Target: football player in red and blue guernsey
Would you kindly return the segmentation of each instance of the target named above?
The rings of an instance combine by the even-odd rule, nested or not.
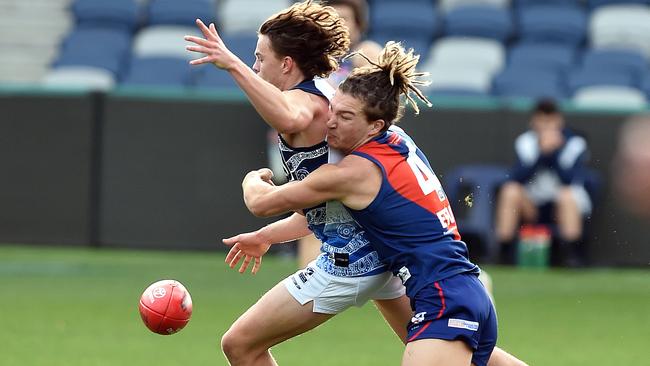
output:
[[[333,200],[341,201],[357,222],[364,228],[369,239],[390,270],[403,280],[414,314],[408,326],[408,337],[402,365],[486,365],[497,340],[497,320],[495,311],[487,292],[478,279],[479,268],[469,261],[467,247],[461,240],[447,197],[424,155],[409,136],[393,125],[401,113],[400,96],[404,95],[417,112],[417,105],[410,95],[411,90],[422,100],[428,102],[416,86],[424,84],[415,70],[419,57],[406,53],[399,43],[389,42],[383,50],[378,62],[356,70],[340,85],[331,105],[331,115],[328,121],[328,144],[347,154],[339,163],[321,166],[302,181],[275,187],[269,183],[272,173],[268,168],[250,172],[243,181],[244,199],[250,211],[259,216],[270,216]]]

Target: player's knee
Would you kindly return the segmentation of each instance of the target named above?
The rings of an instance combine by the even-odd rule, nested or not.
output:
[[[575,205],[575,198],[571,187],[569,186],[563,186],[558,192],[557,196],[556,197],[556,204],[560,206],[567,205]]]
[[[221,349],[224,354],[228,360],[232,363],[233,361],[240,360],[244,358],[250,354],[247,349],[248,348],[245,341],[243,337],[240,337],[236,330],[234,330],[231,328],[222,336],[221,341]]]
[[[503,184],[500,191],[500,195],[502,200],[510,202],[517,201],[521,199],[523,193],[523,189],[521,185],[517,182],[510,181]]]

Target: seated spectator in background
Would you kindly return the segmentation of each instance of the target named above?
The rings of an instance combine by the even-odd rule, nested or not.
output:
[[[615,169],[613,178],[616,186],[616,191],[621,202],[628,211],[640,217],[650,219],[650,115],[643,115],[634,117],[627,121],[621,131],[614,165]]]
[[[517,231],[521,223],[543,223],[556,224],[559,247],[558,259],[563,266],[578,266],[582,264],[579,247],[582,238],[584,217],[591,212],[591,200],[585,188],[582,174],[587,154],[587,145],[584,139],[565,128],[563,116],[552,100],[540,100],[534,107],[529,129],[515,140],[516,164],[511,174],[511,179],[502,186],[497,202],[496,217],[496,234],[501,246],[501,259],[504,264],[514,264],[516,249]]]
[[[345,24],[348,28],[350,41],[350,52],[360,51],[371,60],[376,60],[383,48],[375,42],[370,40],[363,40],[368,26],[368,3],[364,0],[329,0],[324,2],[335,9],[340,17],[344,19]],[[321,243],[313,234],[300,239],[298,243],[297,255],[300,268],[303,268],[319,255]],[[338,70],[330,74],[327,80],[335,88],[343,81],[354,68],[368,65],[367,61],[362,57],[354,57],[345,60],[340,63]]]

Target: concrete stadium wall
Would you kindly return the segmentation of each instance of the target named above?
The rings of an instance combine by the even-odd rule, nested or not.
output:
[[[267,164],[267,128],[248,103],[237,101],[138,98],[113,95],[103,96],[82,95],[77,97],[33,96],[0,96],[0,107],[4,114],[0,121],[0,168],[0,242],[82,244],[112,247],[222,249],[219,239],[242,231],[254,229],[268,222],[251,216],[242,204],[240,183],[244,173]],[[464,109],[436,109],[424,111],[417,117],[407,114],[402,124],[429,157],[435,171],[442,177],[452,168],[461,164],[490,163],[511,164],[514,138],[527,127],[528,114],[504,108]],[[592,153],[591,165],[600,172],[605,184],[590,227],[590,256],[597,265],[647,265],[650,261],[650,225],[625,213],[618,205],[609,183],[617,132],[626,115],[568,113],[568,125],[586,134]]]

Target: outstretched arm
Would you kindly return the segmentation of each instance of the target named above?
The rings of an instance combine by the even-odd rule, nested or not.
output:
[[[190,64],[195,65],[210,63],[229,72],[235,81],[244,92],[262,118],[272,127],[280,133],[290,134],[304,130],[312,121],[316,112],[317,103],[326,103],[326,101],[298,90],[291,90],[283,92],[260,77],[249,67],[228,49],[219,35],[213,23],[207,26],[198,18],[196,24],[206,38],[191,36],[185,36],[185,40],[196,44],[185,47],[190,51],[204,54],[204,56],[191,61]],[[318,102],[314,102],[311,98],[317,98]]]
[[[226,257],[225,262],[229,264],[230,268],[234,268],[243,257],[245,259],[239,269],[240,274],[245,272],[251,260],[255,260],[251,271],[255,275],[261,266],[261,258],[267,252],[271,245],[285,242],[301,238],[311,233],[307,225],[306,217],[295,212],[292,216],[272,223],[256,231],[252,232],[239,234],[230,238],[222,239],[223,243],[232,247]]]

